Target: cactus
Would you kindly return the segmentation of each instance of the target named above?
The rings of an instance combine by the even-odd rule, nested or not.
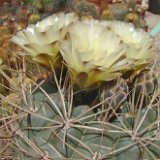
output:
[[[31,61],[26,53],[20,58],[22,67],[17,66],[17,70],[12,70],[12,74],[17,75],[13,77],[6,76],[0,65],[0,75],[6,78],[9,82],[8,89],[8,96],[0,92],[0,97],[1,101],[0,106],[0,131],[3,141],[0,141],[1,148],[0,151],[0,159],[6,159],[8,158],[20,160],[55,160],[59,159],[102,160],[130,160],[132,153],[132,160],[155,159],[160,159],[159,114],[159,93],[157,89],[158,81],[154,73],[149,70],[144,70],[145,66],[149,63],[145,57],[147,50],[140,52],[142,48],[136,50],[139,54],[132,55],[125,61],[119,61],[128,56],[126,53],[117,59],[113,60],[120,50],[115,54],[110,53],[109,58],[102,61],[106,56],[105,50],[101,53],[105,56],[100,57],[100,61],[95,61],[101,50],[97,52],[96,57],[90,56],[93,51],[89,48],[88,52],[82,47],[83,58],[82,63],[85,69],[88,67],[93,69],[86,74],[80,70],[80,74],[75,75],[77,79],[80,78],[79,83],[75,83],[68,71],[71,67],[67,71],[67,67],[75,61],[76,66],[80,60],[73,59],[72,62],[67,64],[67,61],[61,64],[61,69],[57,68],[41,65]],[[113,61],[107,68],[112,74],[108,74],[107,79],[101,79],[96,83],[80,89],[79,84],[84,83],[83,78],[87,78],[90,73],[92,77],[88,80],[97,79],[100,69],[102,73],[105,68],[108,59]],[[46,39],[42,36],[47,35],[49,40],[57,33],[50,36],[53,31],[48,34],[48,29],[55,28],[50,26],[45,28],[39,35],[35,42],[46,45]],[[69,50],[69,61],[74,55],[70,57],[71,51],[77,51],[79,48],[74,49],[75,42]],[[102,45],[97,47],[96,51],[102,47],[103,39],[98,43],[96,38],[96,45]],[[65,38],[65,42],[70,38],[69,31],[66,35],[57,42]],[[33,46],[32,41],[35,37],[29,39],[26,46]],[[113,32],[105,27],[103,28],[102,35],[107,29],[107,32]],[[106,25],[92,20],[92,24],[104,25]],[[117,37],[121,37],[120,45],[122,45],[123,34]],[[31,80],[32,76],[37,76],[36,81]],[[45,75],[41,75],[43,70],[48,71]],[[21,42],[27,32],[23,32]],[[130,74],[134,70],[133,81]],[[80,26],[76,28],[79,33]],[[72,41],[74,42],[78,39],[77,37]],[[24,58],[28,58],[26,64]],[[70,24],[65,30],[72,26]],[[86,60],[84,56],[89,55]],[[87,61],[94,62],[87,64]],[[43,22],[43,27],[47,24]],[[120,33],[120,29],[115,31]],[[113,38],[113,34],[108,38]],[[131,44],[136,46],[136,42]],[[60,28],[58,33],[63,30]],[[76,53],[79,57],[80,52]],[[73,23],[82,23],[74,21]],[[127,40],[131,38],[128,35]],[[113,70],[109,70],[111,65],[112,69]],[[36,29],[36,37],[38,33]],[[124,66],[122,64],[130,64]],[[114,25],[111,29],[114,30]],[[149,49],[153,48],[150,45]],[[3,61],[0,61],[1,66]],[[149,45],[149,41],[146,47]]]
[[[34,24],[38,22],[39,20],[40,22],[41,17],[37,14],[32,14],[29,16],[28,23],[29,24]]]
[[[53,13],[51,12],[58,12],[64,10],[69,10],[67,11],[71,10],[72,6],[72,0],[57,0],[59,1],[55,0],[26,0],[24,1],[26,5],[30,5],[29,6],[34,8],[34,9],[39,11],[40,13],[42,12],[46,13],[49,12]]]
[[[98,18],[99,14],[99,12],[94,4],[86,1],[84,0],[76,2],[73,4],[73,11],[74,11],[81,17],[85,16],[90,15],[94,18]]]
[[[129,92],[127,84],[125,80],[121,79],[118,81],[106,82],[101,85],[99,89],[99,94],[97,89],[86,92],[86,97],[95,94],[95,96],[101,96],[99,100],[93,104],[88,104],[86,99],[82,96],[80,100],[82,104],[77,103],[76,94],[72,87],[72,83],[69,79],[67,86],[65,80],[61,86],[56,76],[56,71],[53,70],[53,77],[55,78],[50,80],[54,83],[48,83],[48,76],[44,80],[47,85],[43,85],[43,80],[36,84],[31,82],[26,81],[24,76],[18,76],[19,85],[13,86],[12,90],[19,90],[18,94],[13,92],[9,96],[5,97],[1,94],[2,101],[0,109],[3,115],[16,118],[7,119],[1,118],[1,121],[4,121],[4,126],[2,123],[2,128],[6,127],[6,122],[10,130],[11,137],[10,147],[6,152],[11,152],[17,160],[60,159],[81,159],[94,160],[98,159],[115,160],[119,160],[123,159],[130,160],[130,154],[133,153],[132,160],[149,159],[156,159],[160,158],[159,148],[160,150],[159,127],[159,123],[158,119],[159,115],[158,100],[154,87],[150,87],[148,96],[150,96],[147,106],[144,107],[142,100],[146,95],[143,93],[137,97],[137,90],[136,85],[134,85],[129,89],[133,92]],[[142,85],[142,81],[145,84],[152,84],[157,83],[155,76],[152,76],[153,73],[144,71],[135,77],[133,84]],[[64,70],[66,78],[69,76]],[[5,156],[4,151],[1,157]],[[12,98],[16,96],[16,100]]]
[[[112,13],[114,17],[114,19],[123,21],[125,18],[128,12],[128,8],[127,4],[123,3],[116,3],[114,4],[113,4],[111,9],[112,11]]]
[[[111,10],[107,9],[106,9],[102,11],[100,18],[104,20],[113,20],[113,16]]]
[[[140,25],[139,24],[139,18],[137,14],[135,13],[131,13],[133,12],[129,13],[128,13],[125,18],[125,21],[129,23],[132,23],[136,26]]]
[[[110,7],[102,10],[100,17],[101,19],[108,20],[115,20],[124,21],[129,23],[133,23],[137,28],[141,28],[145,30],[147,29],[147,27],[146,22],[144,18],[145,14],[145,11],[142,6],[144,4],[141,4],[142,2],[131,0],[114,0]]]
[[[113,112],[115,113],[115,117],[109,121],[103,119],[99,120],[99,116],[103,116],[107,109],[99,110],[103,104],[103,100],[91,108],[87,105],[76,106],[72,105],[72,100],[74,101],[71,88],[66,92],[70,95],[65,95],[58,85],[58,93],[56,88],[52,93],[48,94],[42,86],[39,91],[30,93],[26,89],[26,93],[24,96],[18,95],[22,99],[15,103],[10,100],[5,100],[5,105],[9,104],[9,106],[17,109],[16,114],[17,120],[15,121],[10,120],[9,123],[11,130],[14,134],[14,141],[15,149],[14,147],[15,157],[19,160],[52,159],[86,159],[91,160],[95,159],[118,160],[124,159],[130,160],[130,153],[134,153],[132,157],[133,160],[142,159],[153,159],[160,158],[159,150],[160,146],[160,139],[158,138],[159,130],[158,124],[159,110],[153,101],[155,101],[155,97],[152,97],[152,99],[147,107],[143,108],[143,106],[136,107],[136,106],[130,97],[134,97],[134,91],[121,106],[120,111],[117,111],[112,107]]]

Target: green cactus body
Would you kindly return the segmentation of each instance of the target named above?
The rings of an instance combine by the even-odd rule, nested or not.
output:
[[[73,10],[81,17],[90,15],[91,16],[94,18],[97,18],[98,16],[98,14],[96,8],[94,4],[86,1],[78,1],[80,2],[75,2],[73,5]]]
[[[115,3],[114,5],[113,3],[111,10],[113,15],[116,20],[118,20],[123,21],[125,18],[128,12],[128,8],[127,5],[122,3],[123,4],[119,3]]]
[[[54,101],[54,105],[44,94],[37,92],[32,98],[32,106],[22,103],[23,108],[32,112],[24,116],[12,129],[16,131],[16,142],[18,149],[16,151],[16,155],[18,159],[24,160],[47,159],[63,159],[67,158],[72,159],[86,159],[93,160],[96,156],[98,159],[115,160],[119,160],[123,159],[130,160],[130,153],[134,153],[132,157],[133,160],[142,159],[154,157],[158,158],[160,157],[158,147],[160,143],[155,134],[158,126],[154,124],[157,119],[158,114],[156,108],[148,109],[149,108],[135,109],[132,113],[131,105],[126,102],[119,114],[112,122],[97,121],[94,111],[89,110],[89,106],[85,105],[73,108],[68,121],[63,121],[63,105],[58,94],[56,93],[48,96]],[[66,107],[67,115],[69,110]],[[153,139],[156,138],[156,141]]]
[[[41,17],[37,14],[31,14],[28,20],[29,25],[30,24],[34,24],[38,22],[39,20],[40,22]]]
[[[159,131],[158,120],[159,114],[158,107],[150,101],[150,105],[154,107],[143,107],[143,103],[138,107],[134,104],[136,100],[130,99],[130,95],[121,105],[120,110],[116,110],[116,106],[112,107],[114,113],[114,117],[108,121],[108,118],[104,119],[99,119],[100,116],[107,112],[106,108],[102,108],[105,102],[100,99],[102,103],[91,106],[85,105],[74,106],[69,99],[63,96],[62,92],[57,92],[57,88],[53,85],[50,85],[49,88],[55,88],[51,93],[43,86],[31,94],[26,93],[26,98],[23,97],[19,103],[19,108],[16,115],[22,115],[17,120],[10,125],[11,129],[14,133],[14,145],[16,145],[15,151],[16,155],[15,155],[18,160],[53,159],[83,159],[92,160],[96,159],[117,160],[125,159],[130,160],[130,154],[133,153],[132,160],[160,158],[159,150],[160,146],[160,140],[157,136]],[[112,104],[117,105],[122,97],[126,96],[128,89],[124,81],[120,81],[119,85],[115,85],[115,87],[108,88],[104,95],[108,97],[108,93],[117,93],[121,90],[121,97],[107,102]],[[4,105],[10,104],[10,108],[12,106],[11,102],[7,100]],[[151,76],[145,75],[145,79],[149,80]]]

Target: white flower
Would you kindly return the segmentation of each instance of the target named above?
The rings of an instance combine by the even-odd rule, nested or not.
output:
[[[51,57],[53,59],[55,58],[59,50],[58,45],[58,41],[64,38],[67,28],[69,25],[71,23],[77,20],[77,16],[75,14],[71,13],[67,14],[61,13],[57,14],[54,14],[37,23],[36,25],[29,25],[27,28],[20,31],[14,36],[12,37],[11,41],[15,43],[21,47],[26,51],[27,51],[27,54],[31,55],[33,58],[34,59],[43,63],[48,63],[46,60]],[[45,57],[45,56],[49,56],[50,57]]]
[[[126,56],[132,59],[136,60],[145,61],[150,58],[153,54],[152,39],[145,31],[141,29],[137,29],[131,24],[126,23],[118,21],[111,23],[111,28],[116,34],[120,36],[120,37],[126,45],[127,43],[128,49],[126,53]]]
[[[82,88],[86,88],[95,83],[112,80],[117,77],[121,75],[121,71],[130,69],[133,64],[128,64],[128,62],[125,55],[126,47],[122,42],[121,44],[121,39],[115,34],[106,29],[104,26],[95,21],[86,21],[82,22],[77,22],[71,25],[68,32],[68,36],[69,36],[68,40],[63,40],[60,44],[60,51],[69,68],[72,79]]]
[[[127,47],[125,55],[131,63],[134,63],[133,68],[133,70],[140,70],[144,68],[149,62],[148,60],[150,60],[154,55],[155,51],[153,45],[152,47],[153,41],[153,40],[149,35],[148,33],[141,29],[136,29],[133,24],[131,24],[119,21],[101,21],[100,23],[108,29],[110,30],[119,36],[121,40],[125,43]]]

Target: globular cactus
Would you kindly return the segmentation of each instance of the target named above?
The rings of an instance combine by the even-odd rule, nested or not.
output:
[[[111,11],[112,10],[106,9],[104,10],[103,10],[100,16],[100,19],[105,20],[113,20],[113,15]]]
[[[126,3],[121,2],[119,3],[120,2],[115,2],[112,6],[112,8],[111,8],[114,19],[122,21],[124,20],[128,12],[128,7]]]
[[[17,98],[13,102],[12,95],[6,98],[1,95],[3,102],[0,108],[3,112],[7,110],[7,108],[13,109],[12,112],[5,112],[16,118],[7,120],[6,121],[10,129],[13,137],[11,142],[14,144],[14,148],[12,148],[15,158],[19,160],[52,159],[83,159],[92,160],[98,158],[98,159],[119,160],[123,159],[130,160],[130,154],[133,153],[132,160],[145,159],[160,158],[159,150],[160,144],[158,118],[159,117],[158,100],[154,96],[149,100],[148,107],[144,107],[141,102],[138,108],[136,105],[136,100],[135,92],[131,92],[131,96],[128,96],[128,88],[125,80],[116,81],[120,83],[113,83],[102,85],[101,88],[104,92],[99,91],[100,96],[107,96],[99,99],[99,102],[92,105],[87,105],[87,99],[80,99],[83,101],[83,105],[76,105],[74,102],[76,98],[70,85],[66,89],[65,93],[63,87],[53,85],[57,84],[57,80],[54,76],[55,80],[51,79],[54,84],[50,84],[47,89],[43,85],[43,81],[34,85],[32,91],[30,85],[27,85],[25,81],[20,81],[22,88],[20,87],[19,94],[11,94]],[[153,77],[143,72],[138,81],[140,84],[143,80],[152,83]],[[111,110],[114,114],[114,118],[107,114],[106,119],[102,118],[107,111],[103,106],[105,102],[108,105],[113,105],[107,110]],[[93,90],[90,92],[98,94],[97,90]],[[110,97],[110,92],[114,97]],[[120,106],[120,110],[116,109]],[[7,125],[6,124],[1,126],[3,127]],[[53,89],[51,92],[48,90]],[[107,99],[108,96],[111,100]]]
[[[41,19],[40,15],[35,13],[36,14],[32,14],[29,16],[28,23],[30,24],[34,24],[41,20]]]
[[[90,120],[94,120],[94,115],[92,111],[87,111],[90,107],[86,105],[77,107],[72,109],[68,106],[67,102],[61,100],[60,96],[56,93],[51,95],[46,96],[46,95],[40,92],[38,92],[31,96],[30,102],[28,101],[27,103],[22,101],[21,107],[27,111],[27,109],[30,113],[26,115],[19,120],[16,125],[12,126],[12,129],[15,130],[16,128],[16,143],[17,147],[16,152],[16,157],[19,159],[29,160],[41,158],[50,158],[54,159],[65,158],[69,158],[73,157],[77,154],[76,149],[78,147],[79,139],[81,139],[84,134],[83,133],[86,127],[82,124],[89,122]],[[84,154],[84,156],[80,154],[80,156],[85,157],[90,157]],[[90,127],[90,129],[95,130],[96,127]],[[27,106],[32,102],[33,106]],[[84,117],[86,118],[84,120],[80,120],[80,119]],[[96,128],[100,131],[102,129]],[[92,117],[86,117],[90,115]],[[83,117],[80,116],[82,113]],[[35,148],[37,150],[34,152]],[[20,150],[24,150],[21,152]]]
[[[139,19],[138,14],[137,14],[133,12],[129,12],[126,16],[124,20],[129,23],[133,23],[137,28],[139,24]]]
[[[111,5],[110,6],[110,7],[103,9],[102,10],[100,18],[106,20],[113,20],[124,21],[129,23],[133,23],[137,28],[141,28],[145,30],[147,30],[147,26],[144,18],[145,14],[145,11],[142,6],[141,2],[129,0],[113,0]]]
[[[95,7],[97,6],[93,4],[93,3],[85,1],[86,0],[81,0],[83,1],[80,1],[73,3],[73,11],[74,11],[81,17],[90,15],[91,16],[94,18],[98,18],[99,14],[99,10]]]
[[[38,12],[43,13],[43,14],[48,12],[53,13],[65,10],[66,11],[67,11],[71,10],[72,4],[72,0],[57,0],[59,1],[55,0],[25,0],[25,4],[29,5],[31,7],[35,8]]]
[[[157,119],[159,115],[157,106],[150,101],[150,107],[145,108],[141,107],[137,108],[134,105],[134,101],[127,101],[122,105],[120,113],[115,110],[115,117],[109,121],[104,121],[104,119],[98,119],[99,115],[104,114],[106,110],[93,110],[100,106],[96,104],[91,107],[87,105],[73,106],[71,102],[73,97],[69,94],[66,99],[60,89],[58,93],[56,88],[52,93],[48,94],[42,87],[38,92],[33,92],[31,95],[26,89],[26,93],[23,98],[20,94],[19,97],[21,98],[17,104],[13,103],[9,100],[4,104],[17,108],[17,120],[14,122],[10,121],[9,124],[11,129],[14,134],[15,156],[18,160],[53,159],[83,159],[92,160],[97,158],[100,159],[110,159],[119,160],[123,159],[130,160],[130,154],[133,153],[132,160],[144,159],[160,158],[159,150],[160,146],[160,140],[158,137],[159,132]]]

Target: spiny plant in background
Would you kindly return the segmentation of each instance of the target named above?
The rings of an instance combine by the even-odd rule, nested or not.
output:
[[[48,0],[39,1],[35,0],[26,0],[22,1],[18,0],[17,1],[11,0],[12,1],[5,3],[4,1],[0,7],[0,17],[2,17],[2,19],[3,23],[7,23],[9,22],[8,26],[13,26],[13,30],[14,28],[16,31],[26,27],[26,25],[33,23],[35,23],[40,20],[49,15],[52,14],[52,1]]]
[[[88,20],[80,21],[76,15],[71,13],[65,14],[60,13],[47,18],[36,24],[18,32],[13,36],[12,41],[25,50],[20,54],[25,58],[30,58],[41,65],[44,64],[51,73],[48,77],[37,80],[37,83],[26,76],[26,67],[23,62],[23,69],[18,70],[16,78],[10,80],[10,94],[6,97],[1,94],[1,106],[2,116],[0,120],[2,124],[0,129],[9,128],[10,139],[9,144],[13,146],[16,158],[20,160],[51,159],[75,159],[100,160],[104,159],[113,160],[130,159],[130,153],[134,153],[132,160],[151,159],[155,159],[160,158],[159,149],[160,149],[159,134],[159,93],[157,89],[158,84],[157,77],[150,70],[148,66],[154,55],[154,49],[152,45],[152,39],[144,31],[137,29],[132,25],[122,22],[112,22]],[[90,97],[94,95],[88,104],[86,97]],[[60,68],[56,65],[59,60],[61,63]],[[4,149],[1,153],[1,157],[4,157]],[[13,101],[13,97],[17,97],[17,101]],[[5,75],[1,69],[1,75]],[[6,109],[11,108],[11,110]]]
[[[143,4],[143,2],[141,1],[137,1],[127,0],[129,1],[123,0],[112,0],[112,4],[109,5],[109,7],[102,10],[100,18],[102,19],[111,20],[118,20],[133,23],[136,27],[140,27],[141,28],[146,29],[147,26],[145,20],[144,21],[145,12],[148,8],[147,9],[147,4]]]
[[[80,17],[87,16],[91,16],[93,18],[97,19],[99,17],[99,13],[100,11],[99,7],[92,3],[85,0],[79,1],[67,0],[58,0],[60,1],[55,0],[51,1],[52,0],[40,0],[42,1],[37,0],[33,0],[31,1],[30,0],[26,1],[26,5],[27,4],[33,8],[33,15],[35,11],[40,17],[43,17],[43,11],[46,15],[47,12],[54,13],[61,11],[69,12],[72,11],[76,12]]]
[[[13,22],[17,24],[17,28],[21,29],[25,27],[27,23],[28,24],[35,24],[35,23],[52,14],[55,13],[62,11],[67,12],[76,12],[80,17],[85,18],[89,18],[109,20],[119,20],[128,22],[132,22],[136,27],[140,27],[144,29],[147,27],[144,19],[145,11],[146,9],[141,5],[135,3],[137,2],[135,2],[120,0],[113,1],[112,4],[108,5],[109,1],[105,0],[100,1],[84,0],[58,0],[60,1],[54,0],[24,0],[23,3],[18,2],[14,2],[15,4],[11,5],[13,2],[11,2],[6,6],[2,6],[1,9],[5,14],[9,15],[10,19],[15,19]],[[97,2],[98,3],[93,3],[93,2]],[[12,16],[15,15],[17,16]]]
[[[124,1],[115,1],[112,5],[111,9],[113,16],[116,20],[119,20],[124,21],[129,9],[128,8],[127,3]]]
[[[48,11],[57,12],[64,10],[65,8],[69,8],[67,9],[71,8],[72,4],[72,0],[58,0],[60,1],[54,0],[25,0],[25,2],[24,0],[25,4],[35,8],[37,10],[41,12],[41,11],[48,12]]]
[[[88,18],[91,17],[91,18],[98,19],[100,13],[100,9],[93,4],[93,3],[83,0],[81,1],[77,1],[73,2],[73,11],[74,11],[82,18],[89,16],[88,17]]]

